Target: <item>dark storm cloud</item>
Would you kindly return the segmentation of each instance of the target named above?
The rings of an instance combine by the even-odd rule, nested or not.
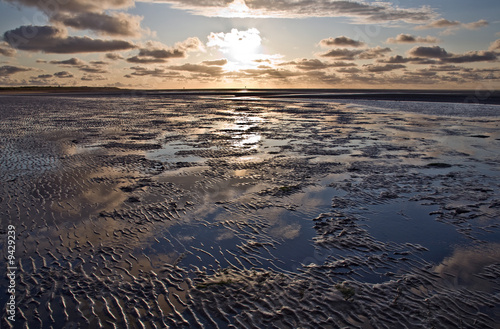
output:
[[[339,36],[341,37],[331,38],[332,37],[325,39],[321,40],[319,44],[322,46],[328,47],[335,46],[340,47],[338,46],[345,47],[361,47],[365,45],[365,43],[360,41],[354,40],[344,36]]]
[[[388,38],[385,43],[436,43],[439,41],[437,38],[429,36],[424,37],[409,35],[411,34],[400,34],[394,38]]]
[[[67,35],[67,31],[61,27],[45,26],[21,26],[19,28],[5,32],[3,38],[11,46],[16,49],[35,52],[39,51],[47,53],[74,53],[97,52],[101,52],[132,49],[137,47],[128,41],[120,40],[107,40],[95,39],[88,37],[72,37]]]
[[[0,76],[4,77],[5,76],[9,76],[16,73],[21,72],[29,71],[33,70],[30,68],[14,66],[6,65],[0,67]]]

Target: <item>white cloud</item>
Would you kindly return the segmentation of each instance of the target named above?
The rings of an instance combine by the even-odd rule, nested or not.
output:
[[[414,8],[401,8],[387,1],[379,1],[371,3],[364,1],[330,0],[276,0],[272,1],[266,0],[183,0],[141,0],[147,2],[161,2],[171,4],[173,8],[184,10],[196,15],[211,17],[266,17],[289,18],[318,17],[348,17],[356,22],[373,23],[403,21],[411,23],[422,23],[433,19],[437,16],[431,8],[425,6]]]

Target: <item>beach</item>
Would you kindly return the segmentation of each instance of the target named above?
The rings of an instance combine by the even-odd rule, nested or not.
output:
[[[4,259],[11,255],[13,279],[1,274],[0,285],[6,291],[14,280],[13,294],[0,294],[0,303],[9,311],[10,296],[14,296],[16,321],[8,321],[9,312],[2,313],[2,328],[61,328],[65,327],[106,328],[500,328],[500,107],[497,95],[408,93],[356,96],[351,93],[244,91],[231,92],[155,91],[44,95],[0,95],[0,209],[1,213],[0,250]],[[9,236],[15,236],[15,253],[9,253]]]

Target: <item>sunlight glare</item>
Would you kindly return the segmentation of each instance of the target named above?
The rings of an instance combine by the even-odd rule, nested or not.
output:
[[[221,52],[227,54],[233,65],[227,65],[236,68],[251,65],[259,54],[261,43],[260,31],[255,28],[251,28],[245,31],[240,31],[236,29],[232,29],[230,33],[212,33],[208,36],[209,40],[206,46],[213,47],[218,47]]]
[[[217,16],[222,17],[227,17],[240,18],[251,17],[252,15],[250,10],[246,4],[244,0],[235,0],[225,8],[221,9],[218,13]]]

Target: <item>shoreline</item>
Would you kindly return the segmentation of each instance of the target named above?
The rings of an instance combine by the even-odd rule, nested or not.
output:
[[[152,89],[144,90],[124,89],[112,87],[15,87],[11,88],[0,88],[0,95],[9,96],[24,95],[22,96],[63,95],[115,95],[146,96],[151,97],[158,96],[167,97],[183,95],[196,96],[213,96],[244,97],[277,98],[330,99],[381,100],[427,102],[470,103],[500,105],[500,91],[449,90],[369,89],[168,89],[162,90]]]

